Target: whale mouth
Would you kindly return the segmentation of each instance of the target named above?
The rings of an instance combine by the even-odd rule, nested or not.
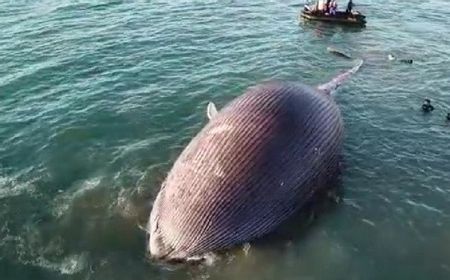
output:
[[[182,264],[197,265],[201,264],[212,265],[218,259],[218,255],[212,252],[203,254],[195,255],[190,255],[185,251],[177,251],[171,246],[165,243],[161,233],[158,229],[152,233],[147,233],[148,246],[148,251],[150,260],[169,265],[177,265]]]
[[[164,241],[162,235],[158,229],[148,234],[147,233],[148,247],[148,251],[150,254],[150,258],[154,260],[161,261],[163,261],[167,259],[170,259],[170,254],[173,253],[174,249],[170,246],[167,245]]]
[[[149,246],[150,260],[169,265],[190,264],[194,265],[199,264],[209,263],[208,259],[206,255],[190,256],[188,258],[186,252],[176,252],[172,247],[165,244],[160,239],[156,241],[150,241],[151,245]]]
[[[199,255],[195,255],[187,257],[184,256],[184,254],[179,254],[173,255],[174,250],[171,250],[168,254],[155,256],[156,255],[151,255],[151,260],[159,263],[163,265],[173,266],[188,265],[194,265],[192,266],[203,265],[210,266],[214,264],[219,256],[214,253],[208,253]]]
[[[185,251],[181,251],[177,250],[172,246],[165,240],[164,236],[158,227],[151,232],[147,234],[148,246],[148,250],[150,257],[150,259],[156,261],[170,264],[174,264],[183,263],[190,259]],[[191,258],[195,259],[194,257]]]

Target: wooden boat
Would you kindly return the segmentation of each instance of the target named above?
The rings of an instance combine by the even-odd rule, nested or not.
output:
[[[364,27],[366,24],[365,16],[358,12],[354,11],[350,14],[343,11],[337,11],[335,15],[326,14],[321,11],[313,11],[306,8],[301,12],[300,17],[309,20],[327,22],[331,23],[358,26]]]

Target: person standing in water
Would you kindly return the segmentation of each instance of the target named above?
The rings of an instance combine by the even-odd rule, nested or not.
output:
[[[430,112],[434,110],[434,108],[431,104],[431,103],[430,99],[426,98],[423,103],[422,106],[422,111],[426,113]]]

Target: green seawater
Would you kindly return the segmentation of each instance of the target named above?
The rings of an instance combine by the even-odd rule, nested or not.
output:
[[[447,0],[403,1],[356,1],[356,7],[367,16],[367,27],[363,29],[306,23],[298,19],[298,1],[240,0],[228,1],[136,1],[0,0],[0,280],[37,279],[180,279],[303,279],[313,280],[342,279],[426,279],[439,280],[450,279],[450,123],[446,123],[445,116],[450,110],[450,4]],[[298,81],[311,85],[323,83],[356,63],[327,53],[327,46],[334,46],[366,61],[362,69],[337,91],[336,100],[342,111],[346,129],[341,199],[314,216],[306,227],[304,219],[290,225],[297,229],[276,242],[252,245],[246,255],[239,248],[212,266],[167,267],[148,260],[145,250],[145,233],[140,227],[146,224],[153,200],[168,171],[182,149],[207,121],[205,114],[207,101],[214,101],[219,109],[250,86],[271,79]],[[420,107],[425,96],[430,98],[436,109],[431,114],[422,114]],[[400,58],[414,59],[413,65],[387,60],[390,52]]]

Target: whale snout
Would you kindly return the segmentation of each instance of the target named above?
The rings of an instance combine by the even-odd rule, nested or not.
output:
[[[148,250],[151,259],[156,261],[170,263],[175,263],[182,262],[187,259],[187,255],[184,251],[176,250],[170,246],[164,243],[162,234],[158,232],[153,232],[148,237]]]
[[[162,232],[160,227],[158,226],[158,222],[159,212],[155,211],[152,216],[148,224],[147,238],[147,250],[150,255],[150,258],[154,260],[173,263],[186,258],[186,255],[180,247],[178,250],[175,250],[168,241],[172,237],[166,232]]]
[[[158,195],[154,203],[154,207],[147,224],[147,237],[146,235],[147,243],[147,251],[150,255],[150,258],[156,260],[162,260],[167,259],[169,255],[173,252],[173,248],[166,243],[162,232],[158,222],[160,218],[159,206],[161,195]],[[167,238],[170,236],[166,236]]]
[[[148,251],[150,254],[151,258],[157,260],[161,260],[165,258],[170,252],[170,250],[164,244],[162,241],[161,235],[157,232],[153,232],[149,234],[148,233],[147,239],[148,237]]]

